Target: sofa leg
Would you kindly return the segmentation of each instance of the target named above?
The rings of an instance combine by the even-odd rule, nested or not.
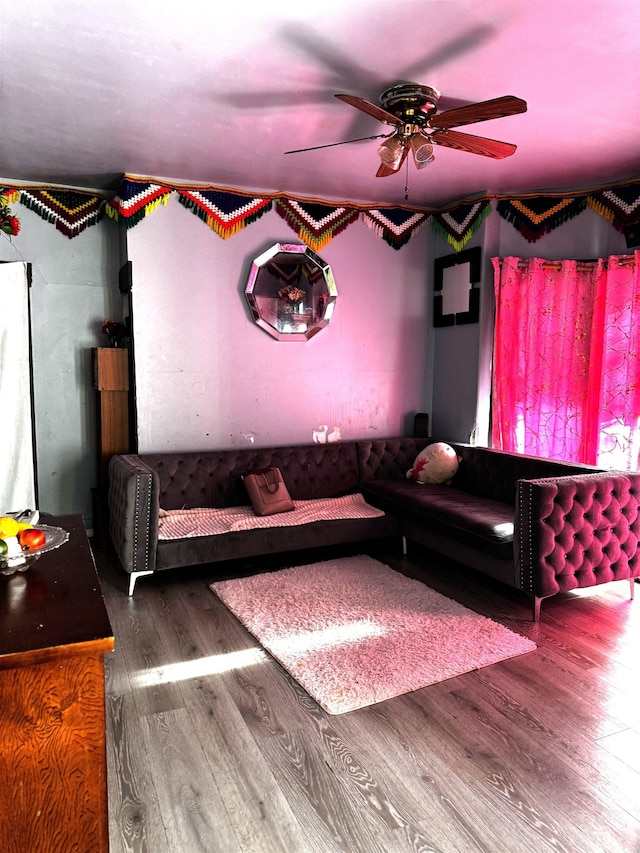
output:
[[[540,618],[540,613],[542,598],[534,596],[533,601],[533,622],[539,622]]]
[[[128,590],[128,594],[130,597],[133,596],[135,585],[138,578],[143,576],[150,575],[154,573],[152,570],[142,571],[134,572],[130,573],[130,577]]]
[[[403,556],[407,556],[408,551],[407,542],[407,538],[403,534],[402,539],[402,552]]]
[[[632,600],[634,599],[635,587],[635,578],[631,578],[630,581],[630,599]]]

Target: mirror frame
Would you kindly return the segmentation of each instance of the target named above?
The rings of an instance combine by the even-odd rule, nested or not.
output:
[[[256,258],[252,262],[245,289],[245,296],[251,312],[254,323],[279,341],[298,341],[309,340],[325,327],[331,320],[338,294],[330,266],[325,262],[305,244],[276,243]],[[283,332],[277,329],[268,321],[261,316],[256,297],[260,294],[256,293],[260,271],[267,266],[271,259],[280,253],[293,255],[298,258],[302,255],[318,269],[322,272],[328,296],[327,301],[322,311],[322,315],[303,332]]]
[[[474,286],[481,280],[481,247],[475,247],[458,253],[436,259],[434,266],[434,327],[440,327],[475,323],[479,322],[480,306],[480,289]],[[443,308],[444,304],[443,291],[446,270],[457,265],[467,265],[466,277],[469,283],[468,298],[468,310],[457,313],[443,314]]]

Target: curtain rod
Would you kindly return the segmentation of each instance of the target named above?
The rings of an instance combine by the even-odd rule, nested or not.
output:
[[[590,271],[596,264],[598,260],[582,260],[577,262],[577,271]],[[554,270],[558,271],[562,269],[562,261],[545,261],[541,264],[542,270]],[[635,255],[626,255],[618,258],[617,262],[619,266],[632,266],[635,262]],[[524,269],[528,268],[531,259],[518,260],[517,268]],[[608,261],[604,261],[604,267],[608,265]],[[504,260],[500,259],[500,267]]]

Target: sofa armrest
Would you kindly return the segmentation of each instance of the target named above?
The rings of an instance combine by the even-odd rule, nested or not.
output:
[[[111,458],[109,465],[109,488],[108,492],[109,528],[111,539],[122,566],[130,574],[155,571],[158,530],[159,502],[159,482],[158,475],[135,455],[116,455]]]
[[[521,589],[539,598],[570,590],[640,576],[640,556],[637,549],[640,536],[640,473],[609,472],[517,481],[514,547],[515,568]]]

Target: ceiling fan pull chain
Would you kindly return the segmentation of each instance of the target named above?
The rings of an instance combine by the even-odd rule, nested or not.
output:
[[[405,162],[406,170],[405,196],[405,200],[408,201],[409,199],[409,178],[408,157]]]

